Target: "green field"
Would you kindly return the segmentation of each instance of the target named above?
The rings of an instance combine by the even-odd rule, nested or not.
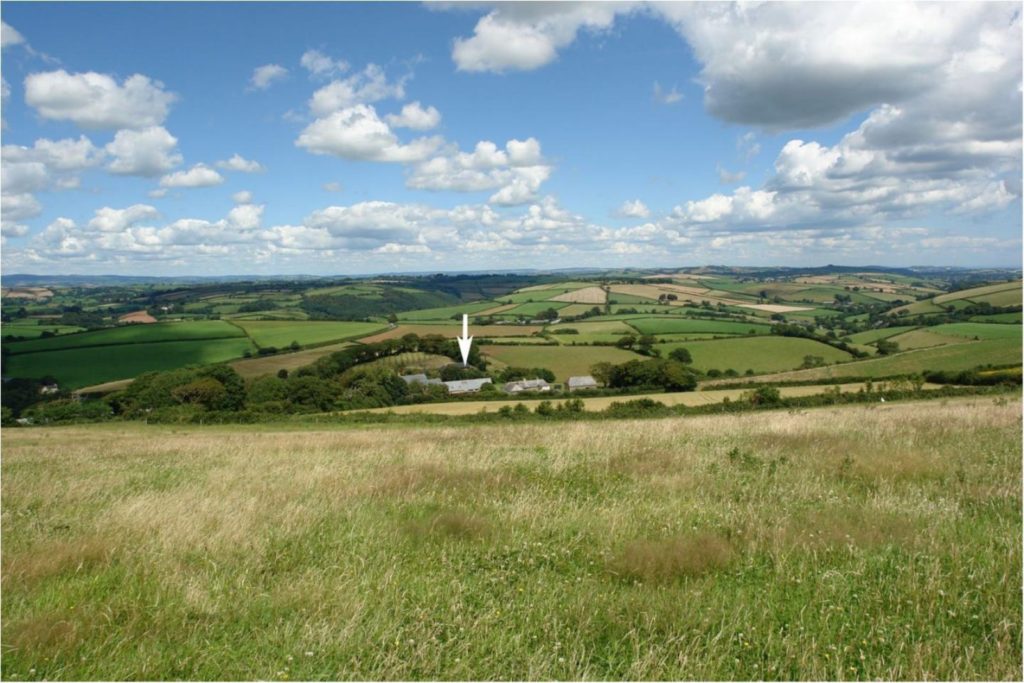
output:
[[[445,307],[410,311],[398,314],[399,321],[424,321],[451,320],[453,316],[460,316],[464,314],[472,315],[496,307],[498,303],[491,301],[483,301]]]
[[[242,335],[237,337],[208,340],[158,342],[86,347],[13,355],[6,360],[4,372],[16,377],[33,377],[54,376],[63,388],[74,389],[116,380],[134,377],[143,372],[174,369],[193,364],[211,364],[240,358],[245,352],[254,350],[250,341]]]
[[[820,356],[827,364],[851,360],[850,354],[825,344],[809,339],[795,337],[759,336],[707,341],[689,341],[655,345],[665,358],[676,348],[682,347],[690,351],[693,361],[693,367],[703,371],[714,369],[722,370],[733,369],[741,373],[749,369],[759,373],[794,369],[799,367],[807,355]]]
[[[387,324],[375,323],[339,321],[237,321],[234,323],[259,346],[283,348],[296,341],[303,346],[353,339],[376,333],[387,329]]]
[[[145,426],[139,423],[3,431],[2,492],[4,502],[2,676],[6,680],[1012,680],[1021,679],[1021,406],[1019,400],[958,400],[638,421],[531,422],[489,426],[373,428]]]
[[[1014,312],[998,314],[984,315],[972,317],[970,320],[974,322],[1003,323],[1001,324],[1013,323],[1020,324],[1022,321],[1022,313],[1018,311],[1019,312]]]
[[[6,348],[13,354],[43,351],[51,351],[89,346],[130,345],[156,342],[219,339],[244,336],[243,332],[229,323],[222,321],[213,320],[146,324],[134,324],[88,332],[7,344]]]
[[[1018,325],[998,324],[990,324],[971,322],[964,323],[952,323],[935,326],[928,328],[933,332],[941,334],[972,339],[1015,339],[1019,344],[1022,340],[1022,327]]]
[[[768,375],[758,379],[764,381],[812,381],[848,377],[881,377],[912,374],[928,371],[952,371],[969,370],[981,365],[1012,365],[1021,363],[1021,346],[1018,341],[1002,339],[972,341],[909,351],[887,356],[855,361],[834,366]]]
[[[571,376],[589,375],[592,366],[600,362],[621,363],[643,357],[631,352],[612,347],[596,346],[571,347],[567,346],[534,346],[488,345],[481,348],[488,359],[499,361],[502,365],[527,368],[544,367],[554,372],[558,381],[564,382]]]
[[[498,315],[502,316],[523,317],[530,318],[544,311],[551,309],[558,310],[569,305],[564,302],[545,301],[545,302],[524,303]]]
[[[870,330],[847,336],[852,343],[864,345],[868,344],[916,329],[915,326],[896,326]]]
[[[49,331],[59,335],[79,332],[85,329],[80,327],[44,324],[40,321],[31,321],[29,322],[17,322],[3,323],[0,327],[0,336],[5,337],[16,336],[28,338],[38,338],[45,332]]]
[[[759,323],[683,318],[664,317],[634,318],[628,320],[629,324],[635,328],[641,333],[650,335],[699,332],[733,334],[747,334],[752,330],[757,334],[767,334],[771,326]]]

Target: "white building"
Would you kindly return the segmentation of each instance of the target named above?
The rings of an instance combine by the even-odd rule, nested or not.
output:
[[[482,378],[478,379],[472,379],[449,381],[443,383],[447,386],[450,394],[474,393],[479,392],[482,386],[493,381],[489,378]]]
[[[592,376],[575,376],[569,378],[567,384],[569,391],[574,391],[588,389],[594,389],[598,388],[598,384]]]
[[[504,385],[504,392],[514,394],[527,391],[547,392],[551,390],[551,385],[543,379],[525,379],[516,381],[509,382]]]

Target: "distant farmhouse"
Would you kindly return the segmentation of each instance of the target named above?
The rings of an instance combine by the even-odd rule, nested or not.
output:
[[[523,379],[506,383],[503,388],[506,393],[515,394],[526,391],[530,391],[547,392],[551,390],[551,385],[543,379]]]
[[[479,392],[482,386],[493,381],[489,378],[473,379],[449,381],[443,382],[438,379],[431,379],[421,372],[420,374],[406,375],[401,376],[401,379],[409,385],[415,384],[434,385],[443,385],[447,387],[449,394],[455,394],[474,393]]]
[[[589,389],[595,389],[599,387],[596,381],[593,377],[588,375],[589,376],[574,376],[569,378],[567,384],[569,391],[575,391]]]
[[[483,385],[492,383],[491,378],[482,378],[478,379],[471,379],[442,382],[447,387],[450,394],[474,393],[479,392]]]

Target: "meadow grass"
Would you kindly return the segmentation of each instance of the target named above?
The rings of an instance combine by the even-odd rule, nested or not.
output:
[[[74,348],[113,345],[126,345],[159,342],[219,339],[244,336],[244,332],[227,322],[217,320],[205,321],[198,321],[125,325],[117,327],[61,336],[10,343],[7,347],[12,354],[57,351]]]
[[[595,423],[322,429],[151,427],[135,424],[3,430],[2,675],[6,680],[43,679],[1021,679],[1021,404],[1001,398]]]
[[[750,368],[756,372],[769,372],[795,369],[801,366],[806,355],[821,357],[826,363],[836,363],[851,360],[852,356],[846,352],[815,340],[797,337],[761,335],[703,341],[686,341],[655,345],[666,358],[675,348],[684,347],[691,353],[694,368],[704,371],[714,368],[721,370],[732,369],[743,372]]]

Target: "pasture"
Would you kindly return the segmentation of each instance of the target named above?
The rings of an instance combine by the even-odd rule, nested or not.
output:
[[[453,321],[449,324],[401,324],[389,330],[363,338],[359,341],[370,343],[396,338],[412,333],[422,336],[429,335],[439,335],[453,339],[461,334],[461,324]],[[538,325],[513,325],[471,325],[469,329],[471,335],[476,338],[495,337],[527,337],[543,328]]]
[[[3,430],[2,492],[4,502],[2,672],[4,680],[285,679],[430,680],[471,679],[747,680],[1021,679],[1021,406],[1018,400],[956,400],[652,420],[394,428],[168,427],[123,424]]]
[[[755,323],[689,318],[675,318],[666,316],[664,317],[640,318],[629,319],[628,323],[642,334],[656,335],[660,334],[695,333],[750,334],[753,330],[753,334],[767,334],[771,326],[759,323]]]
[[[134,377],[143,372],[169,370],[195,364],[212,364],[241,358],[245,352],[254,350],[251,341],[243,335],[218,339],[133,343],[98,346],[88,346],[14,355],[8,357],[5,364],[5,372],[10,372],[12,376],[37,378],[53,376],[63,388],[74,389]]]
[[[613,347],[599,346],[537,346],[533,345],[515,346],[488,345],[481,347],[481,352],[490,360],[497,361],[498,367],[507,366],[531,368],[540,367],[548,368],[555,374],[558,381],[565,381],[571,376],[588,375],[592,366],[600,362],[621,363],[631,360],[644,358],[634,353]]]
[[[285,348],[295,341],[302,346],[321,344],[336,341],[350,340],[369,335],[386,329],[386,324],[377,323],[338,321],[236,321],[235,324],[260,347],[270,347]]]
[[[234,337],[243,337],[245,333],[229,323],[216,320],[127,325],[94,331],[12,343],[6,346],[12,354],[35,352],[45,352],[82,347],[141,344],[155,342],[220,339]]]
[[[703,371],[714,369],[722,370],[733,369],[741,373],[749,369],[759,373],[797,369],[808,355],[820,357],[827,363],[837,363],[850,360],[852,355],[833,347],[810,339],[764,335],[760,336],[702,341],[691,341],[657,344],[655,348],[660,349],[663,357],[667,357],[675,348],[683,347],[689,351],[693,359],[693,367]]]

